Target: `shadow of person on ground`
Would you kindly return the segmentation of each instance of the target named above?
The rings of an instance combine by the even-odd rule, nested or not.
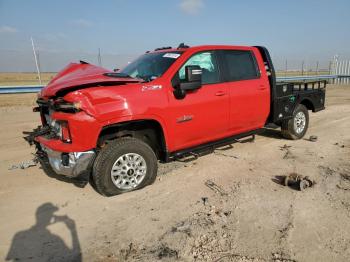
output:
[[[77,262],[81,261],[81,250],[79,241],[74,220],[71,219],[67,216],[58,216],[54,214],[59,209],[51,203],[45,203],[38,207],[36,211],[36,224],[27,230],[21,231],[15,234],[13,238],[12,243],[5,261],[77,261]],[[60,237],[50,232],[47,227],[56,223],[64,223],[67,227],[71,234],[72,242],[72,248],[69,248]]]

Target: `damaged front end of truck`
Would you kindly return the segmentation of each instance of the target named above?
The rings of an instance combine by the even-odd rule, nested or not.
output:
[[[90,150],[78,152],[69,152],[69,149],[65,150],[61,147],[72,143],[72,137],[69,128],[68,121],[52,119],[51,114],[57,109],[57,105],[53,106],[51,101],[44,102],[40,99],[38,99],[39,106],[34,108],[34,111],[41,113],[42,125],[29,132],[23,132],[24,138],[30,145],[34,145],[36,149],[35,155],[37,160],[41,165],[44,171],[50,176],[54,176],[58,175],[73,179],[81,185],[85,185],[88,181],[92,163],[96,154],[94,149]],[[72,107],[71,112],[77,112],[77,109]],[[67,106],[65,103],[65,109],[67,110]]]
[[[24,138],[30,145],[34,145],[36,149],[36,159],[40,162],[43,169],[49,176],[59,178],[65,177],[85,184],[88,182],[94,160],[96,156],[96,142],[101,128],[101,124],[96,118],[96,113],[88,97],[81,92],[81,89],[104,86],[110,86],[111,88],[128,83],[139,82],[136,79],[123,77],[118,78],[108,76],[111,72],[103,68],[83,62],[69,64],[65,69],[57,74],[47,86],[42,89],[38,96],[37,102],[38,106],[32,109],[35,112],[39,112],[41,119],[41,125],[29,132],[23,132]]]

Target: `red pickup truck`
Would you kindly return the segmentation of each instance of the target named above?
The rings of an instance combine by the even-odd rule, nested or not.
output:
[[[141,188],[154,182],[157,174],[157,161],[167,162],[209,148],[234,142],[241,138],[255,134],[271,123],[280,127],[284,136],[290,139],[300,139],[305,135],[309,122],[308,109],[314,112],[324,109],[326,83],[322,81],[307,83],[276,83],[275,71],[268,50],[263,47],[210,45],[191,47],[181,44],[178,48],[164,47],[149,51],[121,70],[110,71],[84,62],[70,64],[55,76],[52,80],[40,93],[34,111],[40,112],[42,125],[28,134],[25,138],[29,143],[36,145],[37,155],[42,165],[60,175],[72,178],[87,180],[91,178],[98,192],[106,196],[111,196]]]

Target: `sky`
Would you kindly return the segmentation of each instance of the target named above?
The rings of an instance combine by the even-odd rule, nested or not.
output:
[[[178,46],[182,41],[191,46],[208,44],[251,45],[264,45],[270,50],[276,67],[284,69],[287,60],[288,69],[299,68],[303,60],[306,68],[315,67],[317,60],[325,69],[336,54],[341,59],[350,59],[350,36],[349,32],[350,18],[350,0],[303,0],[288,1],[284,0],[252,0],[248,1],[230,0],[151,0],[144,1],[129,0],[101,0],[97,1],[81,0],[0,0],[0,71],[35,71],[35,65],[30,38],[33,37],[39,56],[41,71],[58,71],[67,64],[82,59],[92,63],[98,63],[98,51],[100,47],[103,66],[110,69],[119,68],[145,51],[164,46]]]

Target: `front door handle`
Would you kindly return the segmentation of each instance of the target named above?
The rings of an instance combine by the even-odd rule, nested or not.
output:
[[[264,85],[260,85],[258,89],[261,90],[266,90],[268,88]]]
[[[227,94],[223,91],[219,91],[215,93],[215,96],[223,96]]]

